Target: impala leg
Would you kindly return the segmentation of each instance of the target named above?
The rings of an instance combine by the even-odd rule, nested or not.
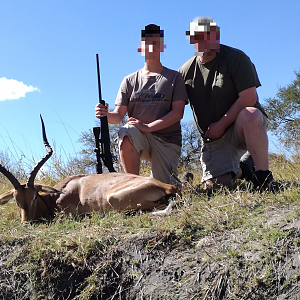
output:
[[[140,209],[151,210],[162,205],[158,201],[163,199],[166,195],[172,193],[176,193],[176,187],[170,185],[164,184],[156,180],[151,178],[147,178],[142,183],[139,178],[132,180],[124,181],[117,184],[112,187],[107,193],[106,198],[113,210]],[[164,204],[162,208],[166,207]]]

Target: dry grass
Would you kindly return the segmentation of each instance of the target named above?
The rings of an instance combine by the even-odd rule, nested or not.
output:
[[[200,174],[195,174],[195,185],[189,187],[181,199],[177,199],[176,205],[171,214],[163,217],[140,212],[113,212],[103,215],[95,213],[87,217],[58,214],[51,223],[39,223],[25,226],[21,225],[16,205],[12,202],[0,207],[0,266],[0,299],[11,299],[12,295],[20,299],[274,299],[284,293],[292,297],[294,292],[299,289],[300,270],[299,266],[292,267],[293,255],[299,250],[300,242],[296,227],[291,226],[299,217],[300,212],[299,207],[300,199],[298,190],[300,171],[297,163],[288,161],[282,156],[272,156],[271,166],[275,179],[281,183],[283,190],[275,194],[262,194],[249,192],[245,183],[241,182],[234,191],[222,190],[208,197],[196,183],[200,181]],[[3,181],[0,192],[11,188],[9,183]],[[159,286],[164,282],[165,288]],[[44,181],[49,182],[47,175]],[[158,282],[154,284],[155,277]]]

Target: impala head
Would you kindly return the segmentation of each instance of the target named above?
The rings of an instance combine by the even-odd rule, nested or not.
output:
[[[21,222],[25,223],[28,221],[34,220],[42,216],[52,216],[56,207],[55,200],[53,202],[51,195],[61,193],[54,188],[38,184],[35,186],[34,181],[37,173],[43,165],[51,156],[53,152],[51,147],[49,144],[46,136],[44,123],[41,116],[43,138],[44,144],[46,148],[47,152],[45,156],[37,163],[31,171],[26,184],[22,184],[17,180],[13,174],[0,164],[0,171],[12,184],[15,188],[1,195],[0,196],[0,204],[6,204],[9,200],[14,199],[18,205],[21,217]]]

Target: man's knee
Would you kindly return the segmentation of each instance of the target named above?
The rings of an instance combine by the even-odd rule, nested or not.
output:
[[[127,135],[125,136],[124,137],[121,143],[120,147],[122,151],[126,151],[128,148],[132,148],[133,146],[132,142],[131,142],[129,137]]]
[[[258,109],[254,107],[247,107],[243,109],[242,109],[239,114],[237,118],[237,124],[240,125],[248,126],[249,125],[253,127],[254,126],[262,126],[264,122],[264,118],[262,112]]]
[[[257,134],[257,129],[260,132],[266,131],[266,123],[265,118],[261,111],[259,109],[252,107],[245,107],[239,114],[236,121],[236,126],[237,132],[239,136],[244,143],[246,143],[245,139],[245,135],[253,134]]]

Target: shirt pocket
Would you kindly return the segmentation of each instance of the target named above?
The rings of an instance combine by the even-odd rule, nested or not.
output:
[[[215,84],[216,86],[221,87],[225,87],[229,86],[232,81],[230,77],[230,74],[229,73],[221,74],[219,73],[216,77]]]
[[[217,92],[219,94],[222,96],[233,98],[235,101],[238,94],[236,89],[235,84],[232,79],[229,73],[220,74],[220,72],[216,77],[214,85],[214,87],[213,87]]]

